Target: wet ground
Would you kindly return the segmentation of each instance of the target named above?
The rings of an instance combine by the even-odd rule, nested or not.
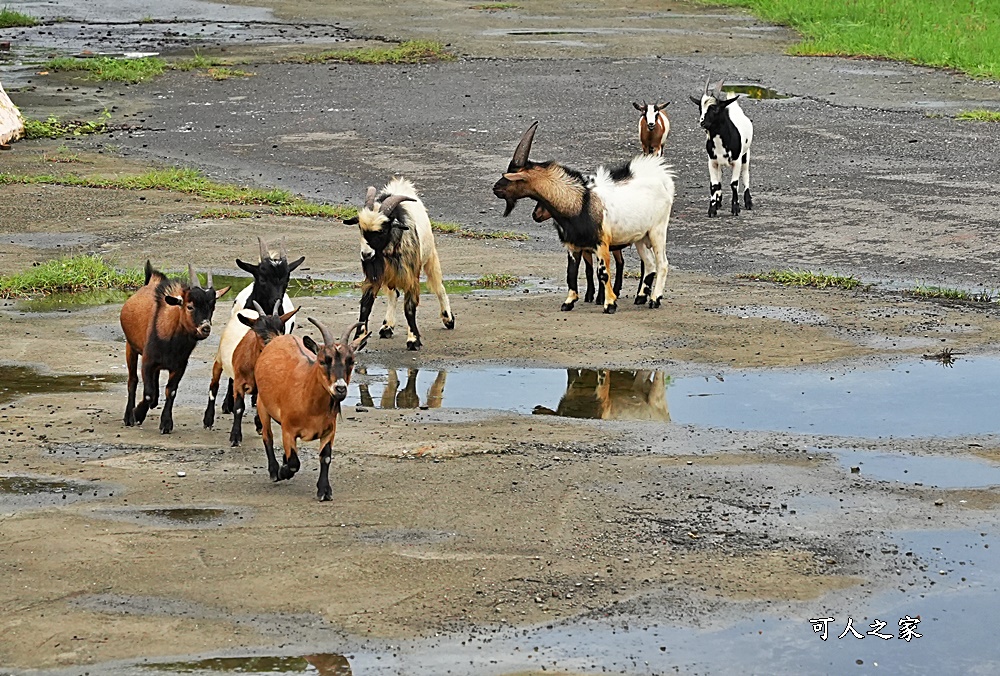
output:
[[[988,181],[998,144],[995,127],[956,122],[955,111],[1000,102],[996,84],[891,62],[784,57],[791,34],[738,13],[679,3],[641,3],[627,10],[544,1],[516,11],[488,12],[457,4],[274,1],[272,8],[192,2],[11,4],[49,21],[39,28],[4,32],[13,45],[0,77],[27,115],[93,116],[106,109],[133,131],[22,144],[0,155],[2,172],[116,174],[168,163],[201,169],[217,180],[285,187],[312,199],[358,204],[366,186],[401,171],[417,180],[433,217],[476,229],[525,231],[528,242],[436,236],[458,326],[445,332],[427,295],[418,316],[425,341],[420,353],[405,352],[402,339],[372,340],[360,359],[335,442],[332,504],[315,502],[316,444],[303,444],[303,470],[292,482],[269,483],[259,439],[245,420],[244,447],[229,448],[227,415],[202,430],[202,411],[223,312],[210,339],[197,347],[177,398],[175,433],[165,438],[151,425],[123,428],[123,348],[115,293],[4,301],[0,308],[0,610],[0,672],[61,674],[298,673],[338,674],[994,673],[988,618],[998,599],[997,521],[1000,498],[1000,436],[994,383],[1000,370],[1000,314],[995,303],[936,302],[900,293],[913,284],[996,289],[996,186]],[[358,313],[357,232],[334,221],[270,216],[238,221],[197,219],[207,201],[179,194],[20,185],[2,188],[0,273],[65,253],[100,252],[121,265],[213,269],[220,284],[244,283],[232,260],[256,256],[256,237],[284,237],[291,256],[307,256],[298,274],[322,286],[294,293],[305,315],[345,328]],[[668,240],[672,265],[664,305],[658,312],[623,301],[614,318],[591,305],[560,313],[565,258],[550,227],[530,223],[525,205],[505,221],[489,189],[530,120],[543,120],[532,155],[585,168],[634,153],[632,99],[672,100],[668,156],[678,171],[678,194]],[[736,218],[706,219],[703,143],[690,102],[710,72],[753,98],[742,105],[755,123],[755,209]],[[83,51],[238,54],[255,76],[221,82],[177,71],[140,86],[96,85],[65,74],[38,76],[35,59]],[[352,39],[441,38],[463,57],[452,63],[375,67],[278,63],[278,58]],[[849,273],[876,285],[856,292],[780,288],[732,276],[772,265]],[[511,290],[485,290],[469,282],[492,272],[524,279]]]

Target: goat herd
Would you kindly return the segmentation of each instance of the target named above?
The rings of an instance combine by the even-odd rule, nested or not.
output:
[[[208,429],[214,426],[216,397],[223,372],[231,379],[221,411],[234,414],[230,444],[240,445],[246,393],[256,396],[256,428],[263,438],[271,481],[290,479],[300,468],[296,442],[320,439],[321,449],[317,496],[322,502],[333,498],[328,476],[337,419],[354,366],[354,355],[369,339],[368,319],[380,288],[387,287],[388,309],[378,335],[392,337],[398,296],[403,292],[408,349],[417,350],[421,344],[416,318],[422,269],[440,304],[440,317],[446,329],[453,329],[456,321],[447,296],[427,212],[411,182],[396,177],[380,190],[369,187],[363,208],[345,224],[358,224],[362,238],[361,254],[364,276],[359,321],[351,325],[338,340],[322,323],[310,317],[324,342],[291,335],[297,309],[286,294],[291,272],[305,260],[303,256],[289,264],[284,246],[273,252],[261,238],[259,264],[236,261],[255,280],[238,295],[219,341],[203,424]],[[586,257],[589,278],[585,302],[592,301],[591,254],[598,255],[598,301],[608,314],[616,312],[622,277],[622,249],[635,244],[643,265],[635,303],[660,307],[667,272],[666,237],[674,195],[673,174],[660,155],[670,126],[662,104],[633,104],[640,112],[640,141],[645,152],[621,167],[584,174],[555,162],[535,162],[528,159],[538,122],[525,131],[503,176],[493,186],[494,195],[506,201],[505,217],[523,197],[537,202],[531,217],[539,223],[551,218],[568,253],[567,281],[570,289],[561,309],[571,310],[578,299],[577,280],[580,259]],[[173,430],[172,410],[177,388],[196,343],[210,336],[214,305],[230,288],[215,289],[210,271],[204,288],[189,264],[187,282],[167,278],[147,261],[144,286],[124,303],[120,317],[126,340],[128,396],[124,419],[126,427],[142,423],[150,409],[158,405],[159,373],[168,371],[159,429],[165,435]],[[749,149],[754,129],[734,98],[727,98],[720,81],[711,93],[707,81],[701,99],[690,97],[701,109],[700,125],[706,130],[711,188],[709,216],[716,216],[722,200],[721,165],[732,166],[732,214],[739,215],[739,185],[742,180],[744,207],[753,208],[749,185]],[[274,454],[271,420],[281,425],[284,457],[280,466]],[[138,356],[142,356],[143,398],[136,406]],[[615,284],[610,284],[610,256],[614,252],[618,266]]]

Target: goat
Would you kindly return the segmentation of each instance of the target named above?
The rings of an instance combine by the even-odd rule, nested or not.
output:
[[[632,105],[642,113],[639,122],[639,134],[641,147],[644,154],[662,156],[663,145],[670,131],[670,125],[669,120],[663,111],[671,102],[648,104],[644,100],[642,105],[634,101]]]
[[[741,180],[744,188],[743,196],[745,209],[752,210],[752,197],[750,191],[750,163],[749,152],[753,135],[753,124],[738,105],[739,94],[729,98],[722,89],[723,81],[719,81],[713,92],[709,94],[709,81],[706,80],[704,92],[700,100],[692,96],[688,97],[700,108],[700,126],[707,132],[706,151],[709,157],[710,191],[709,217],[716,216],[722,202],[722,165],[730,166],[732,170],[731,181],[732,198],[731,213],[735,216],[740,214],[738,195],[739,184]]]
[[[320,439],[320,474],[317,484],[317,497],[321,502],[333,499],[328,476],[337,419],[353,370],[355,352],[363,347],[370,334],[366,331],[352,341],[349,334],[364,327],[361,321],[350,326],[339,341],[335,341],[329,331],[317,320],[308,318],[322,334],[323,344],[318,346],[311,340],[309,346],[297,336],[284,335],[273,338],[263,349],[256,362],[255,374],[258,391],[258,412],[271,481],[291,479],[300,467],[297,450],[298,438],[308,441]],[[281,467],[275,459],[271,419],[278,421],[281,427],[284,457]]]
[[[634,243],[649,272],[642,280],[642,289],[635,299],[636,305],[648,302],[651,309],[660,306],[667,273],[666,236],[674,195],[673,173],[658,156],[636,156],[626,165],[610,170],[602,166],[590,177],[555,162],[535,162],[528,159],[537,124],[536,120],[522,136],[506,171],[493,187],[494,195],[507,201],[504,216],[508,216],[521,198],[533,198],[552,216],[560,239],[570,252],[596,251],[598,258],[598,280],[605,288],[604,312],[610,314],[617,310],[617,296],[612,287],[609,276],[611,247]],[[561,309],[570,310],[578,298],[576,276],[567,278],[569,290]]]
[[[147,259],[145,269],[145,284],[135,294],[124,302],[120,315],[120,322],[126,338],[126,358],[128,370],[128,396],[124,419],[125,426],[132,426],[143,422],[149,409],[158,406],[158,383],[160,370],[168,370],[169,376],[164,392],[164,405],[159,424],[160,433],[167,434],[173,430],[172,408],[178,385],[186,369],[189,358],[197,342],[208,337],[211,331],[211,320],[217,299],[228,293],[229,287],[214,291],[211,271],[207,274],[207,289],[201,287],[192,267],[188,265],[189,283],[169,279],[153,267]],[[143,400],[136,407],[135,397],[138,380],[137,369],[139,356],[142,356]]]
[[[596,298],[594,284],[592,254],[588,251],[578,251],[574,252],[567,252],[567,277],[576,280],[578,277],[579,265],[582,257],[585,263],[585,276],[587,283],[587,289],[584,299],[586,303],[594,302],[599,305],[603,305],[604,299],[604,290],[603,286],[598,287]],[[610,251],[615,260],[616,266],[615,281],[613,287],[615,294],[619,295],[622,287],[624,272],[624,257],[622,251],[632,245],[618,245],[610,247]],[[534,221],[540,223],[550,219],[551,215],[541,203],[537,203],[531,216]],[[645,264],[640,260],[640,280],[637,294],[641,292]],[[569,307],[562,307],[565,311],[573,308],[571,303]]]
[[[291,273],[304,261],[304,256],[288,264],[283,239],[278,253],[271,251],[263,239],[259,236],[260,260],[258,264],[251,264],[236,258],[236,265],[252,275],[254,280],[238,294],[234,302],[226,329],[231,326],[240,333],[231,337],[234,346],[248,330],[235,318],[241,310],[252,310],[254,301],[262,307],[271,307],[280,299],[282,311],[293,308],[291,300],[286,292]],[[209,428],[214,424],[214,410],[218,389],[217,385],[209,391],[209,400],[204,419],[204,427]],[[226,371],[228,377],[227,391],[222,406],[222,413],[233,413],[233,382],[231,370]],[[289,319],[285,327],[285,333],[291,333],[294,328],[294,319]],[[215,366],[221,366],[222,351],[216,354]]]
[[[252,301],[255,310],[240,310],[236,316],[237,321],[230,321],[221,334],[218,355],[214,364],[210,392],[217,392],[221,376],[224,371],[234,383],[231,406],[234,417],[230,438],[231,447],[238,447],[242,441],[242,417],[245,411],[245,393],[256,394],[254,370],[257,359],[264,346],[277,336],[285,334],[287,325],[299,308],[280,314],[281,298],[275,302],[271,315],[267,314],[256,301]],[[214,421],[214,398],[211,398],[205,414],[205,428],[211,427]]]
[[[366,329],[375,298],[383,285],[388,289],[388,310],[379,332],[380,338],[391,338],[394,330],[396,305],[401,290],[405,295],[404,312],[408,326],[407,349],[416,350],[422,345],[416,322],[416,312],[419,302],[421,269],[426,273],[429,288],[437,295],[440,306],[440,315],[445,329],[453,329],[456,321],[443,285],[440,265],[428,214],[413,185],[409,180],[395,177],[378,193],[374,187],[368,187],[364,208],[355,216],[343,221],[347,225],[358,224],[361,232],[361,255],[364,274],[359,320]]]
[[[567,369],[568,376],[566,391],[555,410],[542,406],[535,406],[532,414],[555,415],[564,417],[611,420],[649,420],[667,422],[671,420],[666,398],[666,375],[661,371],[646,370],[626,371]]]

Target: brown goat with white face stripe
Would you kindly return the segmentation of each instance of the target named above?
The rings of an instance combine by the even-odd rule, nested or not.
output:
[[[643,153],[649,155],[662,156],[663,147],[670,130],[669,120],[663,111],[671,102],[647,104],[644,100],[641,106],[637,101],[631,104],[642,113],[639,122],[639,135]]]
[[[320,501],[332,500],[332,491],[328,476],[337,419],[353,371],[355,351],[362,348],[369,335],[366,331],[352,342],[349,337],[354,330],[364,328],[359,322],[350,326],[339,341],[335,341],[329,331],[317,320],[308,318],[320,330],[324,343],[316,346],[311,340],[309,348],[298,336],[283,335],[273,338],[260,353],[254,369],[258,394],[257,409],[262,427],[261,433],[268,461],[268,471],[272,481],[291,479],[300,467],[296,440],[320,440],[320,475],[317,484],[317,496]],[[272,418],[281,424],[284,460],[279,467],[274,452]]]

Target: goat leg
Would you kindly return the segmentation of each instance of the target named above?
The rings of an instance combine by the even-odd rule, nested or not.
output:
[[[234,383],[232,379],[228,379],[227,391],[222,404],[221,411],[224,414],[229,414],[233,412],[233,391]]]
[[[366,278],[362,286],[362,297],[360,306],[359,321],[362,325],[357,328],[354,338],[358,338],[367,330],[368,322],[376,297],[381,286],[381,282]]]
[[[571,311],[579,298],[578,289],[578,282],[579,264],[582,253],[578,251],[567,251],[567,279],[568,293],[566,299],[559,309],[562,311]]]
[[[242,420],[245,410],[245,397],[241,387],[238,392],[234,391],[233,414],[233,425],[231,430],[230,439],[231,447],[237,447],[241,445],[242,439],[242,430],[241,426]]]
[[[329,467],[332,460],[332,439],[322,446],[320,457],[320,474],[317,483],[317,499],[320,501],[328,501],[332,500],[332,488],[329,482]]]
[[[288,435],[283,427],[282,431],[283,443],[285,448],[284,461],[278,471],[278,480],[285,480],[293,478],[300,468],[300,463],[295,445],[296,439],[289,431]]]
[[[623,281],[624,269],[624,256],[621,248],[612,252],[616,263],[616,270],[614,287],[615,296],[620,296]]]
[[[163,410],[160,418],[159,429],[162,434],[168,434],[172,432],[174,425],[172,414],[173,405],[176,395],[178,385],[186,369],[186,363],[170,373],[165,389],[165,397]]]
[[[405,295],[404,309],[404,313],[408,326],[408,333],[406,345],[408,350],[414,351],[420,348],[422,344],[416,321],[416,313],[419,300],[419,286],[416,291],[407,291]]]
[[[275,456],[273,442],[273,432],[271,424],[271,418],[265,407],[258,405],[258,415],[261,420],[261,434],[268,462],[268,471],[271,481],[275,482],[279,480],[278,475],[279,467]]]
[[[216,399],[222,372],[221,365],[218,360],[213,363],[213,373],[209,391],[209,397],[203,420],[203,424],[206,429],[211,429],[214,424]]]
[[[138,382],[138,375],[137,371],[138,361],[138,353],[126,341],[126,358],[128,370],[128,387],[127,402],[123,421],[126,426],[133,426],[137,423],[135,411],[135,398]]]
[[[614,314],[617,309],[617,297],[610,282],[610,257],[609,242],[606,240],[599,244],[596,252],[598,257],[597,278],[598,283],[604,286],[605,291],[604,314]]]

